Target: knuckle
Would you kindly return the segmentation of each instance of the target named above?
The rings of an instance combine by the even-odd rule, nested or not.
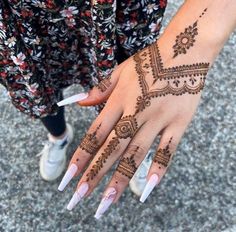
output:
[[[113,175],[113,179],[118,185],[122,186],[126,186],[129,182],[129,178],[120,172],[118,170],[118,166],[114,174]]]
[[[171,136],[169,137],[164,139],[162,143],[161,148],[167,149],[168,147],[168,150],[172,153],[175,151],[178,145],[177,141],[175,140],[173,136]]]
[[[137,142],[135,143],[133,143],[129,145],[125,153],[125,154],[134,155],[135,155],[136,159],[138,160],[142,158],[143,158],[144,155],[147,150],[145,146],[142,144],[141,146],[141,143]]]
[[[105,129],[103,125],[102,127],[102,123],[96,123],[95,125],[91,126],[91,128],[89,130],[88,134],[90,134],[90,136],[97,137],[95,138],[99,141],[103,139],[105,134]]]

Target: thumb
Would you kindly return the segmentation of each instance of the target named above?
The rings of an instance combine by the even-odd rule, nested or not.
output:
[[[109,97],[113,91],[119,79],[119,77],[124,65],[125,65],[125,60],[124,62],[117,66],[115,68],[109,77],[105,78],[101,81],[88,92],[88,96],[87,98],[77,102],[80,106],[88,106],[97,105],[102,103],[106,101]]]

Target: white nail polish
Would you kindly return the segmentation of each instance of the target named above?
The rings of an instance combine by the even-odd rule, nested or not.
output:
[[[71,164],[65,174],[58,188],[59,191],[63,191],[64,189],[77,172],[78,168],[76,164]]]
[[[74,194],[69,203],[67,207],[68,210],[72,210],[76,205],[84,196],[87,192],[89,188],[88,184],[87,182],[83,182]]]
[[[157,184],[158,182],[158,175],[156,174],[152,174],[147,183],[140,198],[140,201],[143,203],[145,201],[152,191]]]
[[[88,93],[79,93],[81,94],[77,94],[67,98],[57,103],[58,106],[62,106],[77,102],[87,98],[88,97]]]
[[[116,196],[117,192],[115,188],[113,187],[109,187],[105,193],[105,195],[99,205],[95,215],[94,217],[97,219],[99,219],[109,207],[112,203]]]

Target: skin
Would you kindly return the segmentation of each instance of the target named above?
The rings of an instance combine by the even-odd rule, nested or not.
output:
[[[69,166],[73,163],[78,166],[78,170],[75,176],[84,171],[76,189],[83,183],[87,181],[89,185],[89,189],[85,196],[86,197],[92,192],[102,178],[116,161],[122,157],[132,157],[137,168],[144,158],[157,135],[160,135],[160,143],[156,150],[164,149],[168,146],[168,153],[174,153],[186,129],[193,117],[201,97],[201,91],[196,94],[192,94],[186,93],[179,96],[168,94],[164,96],[152,98],[150,101],[150,105],[140,112],[136,112],[137,97],[142,96],[142,90],[139,84],[139,74],[137,71],[137,63],[132,55],[131,57],[126,60],[114,69],[111,75],[111,83],[105,91],[101,92],[99,88],[95,86],[89,93],[89,97],[77,103],[81,106],[86,106],[95,105],[107,101],[105,107],[92,124],[87,133],[93,133],[100,124],[100,127],[96,134],[96,138],[99,142],[100,146],[97,152],[92,156],[84,150],[78,147],[71,160]],[[193,0],[189,0],[184,3],[163,34],[157,42],[164,68],[176,67],[182,65],[189,65],[197,63],[208,63],[210,67],[229,36],[236,26],[236,4],[235,0],[201,0],[197,1]],[[133,115],[137,121],[138,128],[135,134],[124,139],[119,137],[119,143],[114,146],[102,166],[93,178],[88,178],[88,175],[103,155],[105,150],[109,143],[117,134],[115,128],[121,118],[129,115]],[[179,54],[173,58],[174,52],[173,48],[177,36],[192,24],[198,20],[198,34],[196,35],[194,44],[187,50],[186,54]],[[113,187],[117,190],[117,194],[113,203],[116,203],[127,186],[129,182],[130,178],[116,170],[106,188]],[[147,179],[154,173],[158,175],[160,181],[166,172],[170,163],[166,166],[157,162],[153,162],[148,174]],[[150,66],[150,73],[145,76],[147,82],[150,90],[157,88],[163,88],[168,82],[168,80],[158,80],[153,84],[154,77]],[[134,156],[131,150],[132,146],[137,148]],[[208,9],[199,21],[199,17],[206,8]],[[139,54],[143,54],[148,48],[144,48]]]

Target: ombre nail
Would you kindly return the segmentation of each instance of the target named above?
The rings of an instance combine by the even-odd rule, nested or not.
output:
[[[111,205],[115,198],[117,193],[116,189],[113,187],[109,187],[105,193],[105,195],[99,205],[95,215],[94,217],[97,219],[99,219],[109,207]]]
[[[76,205],[84,196],[87,192],[89,188],[88,184],[87,182],[83,182],[80,186],[76,191],[70,201],[67,207],[68,210],[72,210]]]
[[[65,174],[58,188],[59,191],[63,191],[64,189],[70,181],[74,176],[76,173],[78,169],[77,165],[73,164],[71,164]]]
[[[62,106],[73,103],[80,101],[87,98],[89,94],[87,93],[79,93],[81,94],[77,94],[67,98],[57,103],[58,106]]]
[[[152,191],[157,184],[158,182],[158,175],[156,174],[152,174],[147,183],[140,198],[140,201],[143,203],[145,201]]]

